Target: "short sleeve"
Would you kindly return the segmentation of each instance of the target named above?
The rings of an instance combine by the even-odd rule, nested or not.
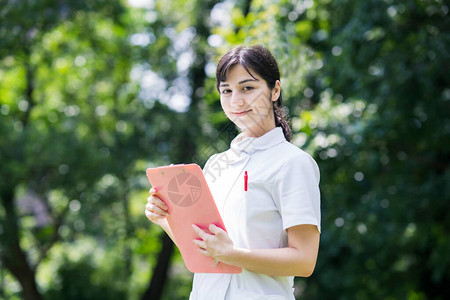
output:
[[[317,164],[311,156],[305,152],[301,151],[294,156],[290,157],[284,162],[275,182],[274,193],[274,200],[281,214],[284,230],[294,226],[307,224],[316,225],[320,233],[321,230],[320,195],[319,185],[320,173]]]
[[[202,170],[205,178],[208,183],[209,184],[210,184],[216,181],[217,173],[214,169],[213,166],[219,154],[213,154],[207,161],[204,166]]]

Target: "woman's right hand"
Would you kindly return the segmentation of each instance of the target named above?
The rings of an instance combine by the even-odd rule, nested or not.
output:
[[[145,207],[145,214],[148,219],[152,222],[161,226],[163,222],[167,221],[166,220],[166,216],[170,213],[168,213],[168,208],[164,201],[162,201],[157,195],[156,196],[157,192],[153,187],[150,191],[151,196],[147,198],[147,203]]]

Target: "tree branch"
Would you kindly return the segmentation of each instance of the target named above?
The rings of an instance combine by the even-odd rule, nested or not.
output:
[[[26,74],[24,75],[26,76],[25,80],[26,82],[25,97],[28,103],[27,109],[22,117],[21,122],[22,120],[23,127],[26,127],[29,122],[30,115],[32,110],[36,103],[33,97],[34,88],[34,70],[29,60],[30,56],[30,51],[27,47],[25,50],[25,57],[24,62]]]

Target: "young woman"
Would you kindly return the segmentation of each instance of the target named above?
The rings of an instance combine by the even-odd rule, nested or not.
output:
[[[306,153],[290,143],[290,129],[281,112],[282,99],[281,94],[280,74],[276,60],[268,50],[261,46],[234,48],[224,55],[217,66],[216,81],[222,107],[227,117],[242,131],[231,143],[230,149],[222,153],[213,155],[207,162],[203,171],[227,230],[227,233],[214,225],[210,226],[208,233],[195,226],[193,228],[201,239],[193,241],[203,255],[210,256],[216,261],[243,268],[242,274],[195,274],[190,299],[212,300],[269,299],[294,299],[293,288],[294,276],[309,277],[314,269],[318,253],[320,234],[320,211],[319,170],[315,161]],[[149,220],[159,225],[171,236],[170,230],[165,219],[167,207],[152,190],[148,199],[145,214]]]

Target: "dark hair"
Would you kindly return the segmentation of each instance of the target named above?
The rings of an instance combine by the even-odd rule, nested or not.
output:
[[[254,71],[266,81],[268,88],[272,90],[275,86],[276,81],[280,79],[280,72],[276,60],[269,50],[264,47],[259,45],[246,47],[242,46],[236,47],[227,52],[219,61],[216,72],[216,87],[219,92],[220,81],[226,81],[226,76],[228,71],[237,64],[242,65],[249,74],[253,77],[250,69]],[[287,118],[282,109],[282,97],[281,92],[277,101],[273,102],[273,108],[275,120],[275,125],[278,127],[282,127],[283,133],[287,141],[290,141],[291,137],[291,130],[286,118]]]

